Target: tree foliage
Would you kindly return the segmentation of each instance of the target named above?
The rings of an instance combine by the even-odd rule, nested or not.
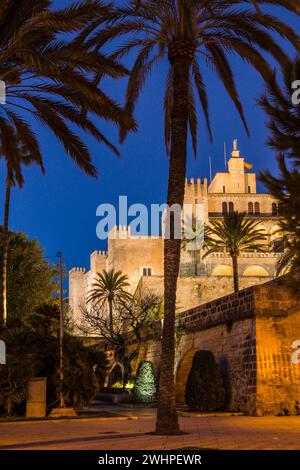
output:
[[[113,351],[114,349],[115,361],[122,365],[123,381],[124,388],[131,376],[132,368],[132,362],[137,359],[143,337],[142,334],[148,324],[156,320],[157,312],[161,304],[161,299],[156,295],[150,292],[142,293],[139,296],[135,297],[126,292],[126,296],[122,295],[114,305],[112,322],[107,308],[105,304],[100,302],[95,304],[88,303],[86,306],[81,306],[82,320],[80,328],[84,334],[91,334],[100,336]],[[134,344],[134,348],[130,350],[129,345]]]
[[[218,220],[212,221],[206,230],[205,237],[205,249],[204,258],[213,253],[224,250],[228,252],[232,259],[234,279],[234,285],[235,291],[239,291],[238,264],[238,257],[242,251],[251,251],[256,250],[262,252],[266,251],[266,236],[265,231],[259,228],[260,221],[247,218],[247,214],[236,211],[224,213],[222,220]]]
[[[43,159],[40,149],[38,137],[32,125],[36,120],[48,128],[62,144],[66,152],[83,171],[92,176],[97,176],[97,170],[93,164],[89,150],[77,131],[82,130],[100,142],[105,144],[118,155],[118,150],[93,123],[90,113],[118,125],[133,130],[135,125],[131,117],[99,87],[94,82],[94,74],[114,78],[126,76],[126,69],[99,51],[89,51],[83,42],[78,40],[78,35],[93,22],[95,16],[104,14],[108,8],[99,0],[84,0],[80,3],[74,3],[64,8],[54,9],[51,0],[38,0],[32,1],[6,0],[0,6],[0,52],[1,68],[0,79],[5,82],[6,92],[6,105],[0,116],[0,137],[2,153],[10,164],[11,171],[18,181],[22,181],[21,161],[17,159],[19,141],[31,153],[35,161],[43,167]]]
[[[39,307],[34,314],[26,316],[26,322],[21,327],[5,328],[0,334],[0,338],[5,341],[7,348],[7,364],[0,369],[0,412],[10,415],[24,413],[27,387],[29,379],[36,377],[47,377],[47,402],[48,410],[58,404],[60,387],[59,374],[59,311],[56,305],[46,304]],[[78,408],[88,404],[95,395],[98,389],[98,382],[106,366],[106,359],[104,354],[97,349],[86,346],[81,338],[72,336],[66,323],[64,342],[64,378],[63,391],[66,404]]]
[[[45,303],[52,301],[54,293],[57,287],[55,280],[56,274],[56,268],[47,261],[44,257],[44,250],[37,240],[29,240],[24,233],[10,232],[9,237],[8,274],[7,292],[8,296],[8,325],[19,325],[28,314],[35,312],[38,307]],[[3,233],[0,228],[0,263],[2,260],[2,239]],[[1,307],[3,302],[0,302]]]
[[[112,58],[119,60],[134,50],[135,58],[128,83],[126,98],[126,109],[129,113],[133,112],[142,89],[153,68],[162,60],[172,56],[172,47],[179,47],[183,57],[187,46],[190,43],[192,56],[191,77],[189,95],[189,126],[194,150],[197,154],[197,127],[196,96],[198,96],[206,121],[209,134],[212,139],[207,91],[202,69],[207,66],[212,68],[221,81],[248,131],[243,108],[235,82],[232,67],[228,58],[231,54],[239,56],[243,61],[248,63],[268,82],[272,76],[272,69],[265,58],[268,53],[280,64],[286,63],[287,57],[282,48],[270,32],[274,32],[298,48],[298,34],[275,13],[264,11],[268,4],[277,5],[299,14],[299,7],[293,0],[287,1],[264,0],[252,2],[256,8],[250,6],[251,2],[214,0],[202,2],[198,0],[147,0],[139,2],[126,1],[121,5],[116,4],[93,22],[91,28],[87,28],[83,36],[92,50],[97,50],[108,41],[116,40],[116,46]],[[167,152],[170,153],[171,131],[171,119],[173,99],[173,69],[171,65],[166,80],[166,90],[164,103],[165,117],[165,137]],[[125,137],[127,129],[122,129],[121,138]]]
[[[265,93],[260,100],[260,104],[267,114],[268,118],[268,127],[272,133],[268,143],[277,153],[277,158],[279,169],[279,176],[274,176],[268,171],[261,173],[260,178],[273,196],[277,199],[279,206],[279,212],[282,218],[279,222],[279,229],[277,234],[280,242],[284,247],[284,251],[277,264],[277,274],[291,273],[286,278],[286,282],[299,297],[300,293],[299,285],[300,267],[300,198],[299,194],[300,176],[299,170],[300,160],[300,105],[295,104],[291,98],[294,81],[300,78],[300,60],[297,58],[283,65],[283,87],[279,84],[275,74]]]

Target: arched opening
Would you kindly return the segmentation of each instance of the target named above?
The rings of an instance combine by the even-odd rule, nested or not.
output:
[[[227,202],[223,202],[222,205],[222,213],[225,214],[228,212]]]
[[[249,202],[248,205],[248,214],[251,215],[253,214],[254,210],[253,202]]]
[[[192,365],[193,359],[197,349],[193,348],[186,352],[179,364],[176,375],[175,392],[176,403],[185,404],[185,393],[186,385],[189,373]]]
[[[272,203],[272,215],[274,216],[278,216],[278,205],[276,203]]]
[[[245,270],[243,274],[243,276],[250,277],[250,276],[259,277],[265,277],[269,276],[269,274],[267,270],[263,267],[258,265],[251,265],[253,266],[248,266]]]
[[[213,276],[233,276],[233,270],[232,266],[228,265],[217,265],[213,270],[211,274]]]
[[[259,202],[255,202],[254,207],[255,212],[256,216],[258,214],[260,214],[260,206]]]
[[[123,381],[123,377],[124,369],[122,365],[123,364],[117,363],[116,362],[112,370],[110,371],[108,381],[108,387],[111,388],[117,382],[121,382]]]
[[[234,211],[234,206],[233,202],[229,202],[229,213],[233,213]]]

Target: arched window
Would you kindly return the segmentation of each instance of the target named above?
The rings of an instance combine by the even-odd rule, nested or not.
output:
[[[228,212],[227,202],[223,202],[222,205],[222,213],[225,214]]]
[[[278,214],[278,207],[276,203],[272,203],[272,214],[273,216],[277,216]]]
[[[151,276],[152,274],[152,269],[150,268],[143,268],[143,276]]]
[[[234,204],[231,202],[229,202],[229,211],[230,213],[234,212]]]
[[[253,214],[254,208],[254,207],[252,202],[249,202],[248,205],[248,214]]]
[[[255,202],[254,206],[255,214],[260,214],[260,206],[259,202]]]

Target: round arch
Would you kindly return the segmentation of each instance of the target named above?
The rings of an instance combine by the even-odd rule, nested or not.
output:
[[[108,382],[108,387],[112,387],[115,383],[123,380],[124,372],[124,368],[122,364],[118,362],[117,361],[109,373]]]
[[[197,349],[192,348],[186,352],[180,362],[178,366],[176,375],[175,392],[176,403],[185,404],[185,393],[186,385],[188,377],[192,364],[193,359]]]
[[[217,265],[212,271],[211,275],[214,276],[233,276],[233,270],[232,266],[228,265]]]
[[[246,268],[243,274],[243,276],[250,277],[250,276],[259,277],[268,277],[269,275],[269,273],[266,268],[263,267],[258,265],[251,265]]]

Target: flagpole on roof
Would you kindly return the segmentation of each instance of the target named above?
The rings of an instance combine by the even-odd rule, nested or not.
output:
[[[209,157],[209,164],[210,180],[210,184],[212,180],[212,159],[210,155]]]
[[[224,158],[225,170],[227,170],[227,154],[226,141],[224,141]]]

